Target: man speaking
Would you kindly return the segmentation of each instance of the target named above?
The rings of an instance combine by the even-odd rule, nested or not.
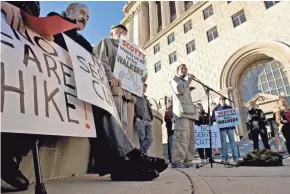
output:
[[[175,131],[174,134],[173,152],[172,161],[172,168],[187,168],[193,166],[195,138],[194,133],[195,135],[194,128],[194,120],[197,120],[196,115],[195,108],[193,103],[189,86],[194,78],[195,78],[193,74],[188,74],[188,70],[185,64],[182,64],[177,67],[177,74],[171,82],[171,85],[173,92],[172,98],[173,102],[173,122],[172,126]],[[188,80],[185,79],[186,75],[188,75]]]

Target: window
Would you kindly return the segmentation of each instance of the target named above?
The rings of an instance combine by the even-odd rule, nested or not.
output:
[[[288,101],[290,98],[290,90],[289,81],[286,74],[284,73],[284,69],[283,65],[279,62],[275,60],[269,59],[261,59],[263,60],[258,60],[252,63],[243,73],[240,86],[244,99],[243,99],[245,103],[255,96],[256,94],[261,93],[265,93],[277,96],[284,94]]]
[[[155,45],[154,48],[154,54],[158,53],[160,50],[160,44],[159,43]]]
[[[176,52],[173,52],[173,53],[169,55],[169,60],[170,64],[175,63],[173,62],[177,61],[177,59]]]
[[[187,54],[189,54],[194,51],[196,50],[195,45],[195,40],[193,40],[188,43],[186,45]]]
[[[170,19],[171,23],[175,18],[176,20],[176,10],[175,1],[169,1],[170,13]]]
[[[185,5],[185,11],[186,11],[193,5],[193,1],[184,1]]]
[[[161,70],[161,61],[157,62],[154,66],[155,66],[155,73],[156,73]]]
[[[168,45],[175,41],[174,33],[171,34],[167,37],[168,41]]]
[[[209,7],[207,7],[204,11],[203,9],[204,20],[205,20],[211,16],[213,15],[213,9],[211,4]]]
[[[244,12],[244,10],[242,10],[240,11],[234,15],[232,17],[232,22],[233,20],[234,27],[236,27],[245,22],[246,22],[246,18]]]
[[[281,1],[264,1],[265,5],[267,9],[271,7],[280,2]]]
[[[184,33],[186,33],[192,29],[192,21],[190,20],[184,24]]]
[[[218,34],[217,27],[215,27],[213,28],[208,31],[207,32],[208,42],[210,42],[218,37]]]
[[[157,31],[160,32],[162,28],[162,18],[161,9],[161,5],[160,1],[156,1],[157,16],[157,27],[158,25]]]

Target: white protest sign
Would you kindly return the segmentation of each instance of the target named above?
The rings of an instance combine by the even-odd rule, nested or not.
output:
[[[138,96],[142,96],[143,86],[143,82],[146,71],[146,62],[145,55],[141,49],[137,46],[127,40],[125,40],[121,38],[119,43],[118,50],[115,63],[114,72],[115,77],[122,81],[122,88],[123,88],[128,91],[137,95]]]
[[[232,127],[239,125],[240,121],[239,120],[239,113],[238,109],[226,109],[228,110],[223,110],[215,111],[216,122],[219,127],[219,128]]]
[[[63,49],[54,43],[45,40],[37,34],[28,29],[23,35],[13,30],[6,22],[6,17],[1,13],[1,110],[1,132],[39,134],[67,136],[92,137],[96,137],[96,134],[91,105],[79,100],[77,96],[75,81],[73,77],[74,72],[69,61],[68,52]]]
[[[70,54],[74,70],[75,77],[77,89],[77,97],[82,100],[99,107],[107,111],[121,124],[120,118],[116,108],[109,83],[106,76],[103,63],[92,55],[82,47],[64,34],[63,35],[66,43]]]
[[[209,130],[209,125],[203,125],[199,126],[195,126],[195,147],[198,148],[210,148],[210,141]],[[221,147],[220,132],[220,131],[217,125],[212,125],[210,128],[211,129],[212,139],[212,148],[216,148],[216,147],[220,148]]]

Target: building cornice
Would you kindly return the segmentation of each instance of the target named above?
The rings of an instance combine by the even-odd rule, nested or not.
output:
[[[200,1],[195,4],[188,10],[181,15],[181,16],[177,18],[170,24],[163,29],[154,37],[148,41],[143,45],[140,47],[145,50],[146,49],[154,43],[165,34],[188,17],[194,12],[200,8],[202,6],[208,2],[206,1]]]
[[[128,1],[123,8],[123,12],[128,13],[128,12],[133,6],[136,2],[137,1]]]
[[[121,21],[121,24],[125,25],[138,13],[141,9],[141,8],[143,1],[139,2],[141,1],[131,1],[130,7],[128,7],[129,5],[122,10],[126,13],[128,13],[125,11],[127,11],[133,7],[134,4],[135,6],[135,3],[140,3],[136,8],[136,10],[133,10],[130,14],[125,16]],[[131,3],[132,2],[134,3]]]

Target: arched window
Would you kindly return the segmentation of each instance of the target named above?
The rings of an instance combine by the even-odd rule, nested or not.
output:
[[[289,81],[287,77],[282,64],[278,61],[271,59],[262,59],[254,62],[247,67],[244,71],[241,77],[240,82],[240,90],[243,97],[244,104],[256,95],[256,94],[260,93],[264,93],[278,96],[282,95],[286,96],[288,101],[290,100],[289,95],[290,97],[290,90]]]

